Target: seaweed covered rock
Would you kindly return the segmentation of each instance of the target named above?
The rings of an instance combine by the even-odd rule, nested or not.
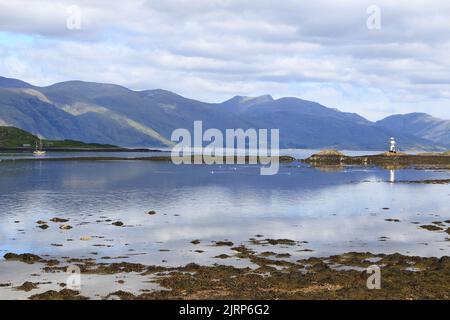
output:
[[[5,260],[15,261],[19,261],[31,264],[37,262],[44,260],[40,257],[40,256],[28,253],[20,254],[11,253],[7,253],[3,256]]]

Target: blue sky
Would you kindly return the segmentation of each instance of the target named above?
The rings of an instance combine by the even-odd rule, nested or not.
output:
[[[235,95],[256,95],[270,94],[274,97],[294,96],[319,102],[327,106],[361,114],[374,121],[393,113],[426,112],[441,118],[450,118],[450,1],[324,1],[283,1],[183,0],[110,2],[105,0],[83,1],[0,1],[0,75],[20,79],[41,86],[72,79],[120,84],[133,89],[163,88],[196,99],[214,102],[223,101]],[[367,28],[367,7],[375,4],[380,11],[380,29]],[[80,29],[67,29],[67,21],[74,17],[73,4],[79,12]]]

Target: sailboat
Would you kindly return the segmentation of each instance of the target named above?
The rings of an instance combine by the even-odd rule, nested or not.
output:
[[[34,152],[33,153],[34,156],[42,156],[46,154],[46,151],[42,150],[42,142],[43,141],[39,140],[39,147],[37,141],[36,143],[36,148]]]

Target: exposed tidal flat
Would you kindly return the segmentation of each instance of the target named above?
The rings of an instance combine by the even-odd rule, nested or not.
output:
[[[136,299],[179,298],[269,298],[306,299],[310,298],[413,299],[421,298],[448,299],[450,289],[449,242],[450,214],[450,171],[440,167],[396,167],[392,169],[368,165],[315,165],[295,160],[281,163],[280,172],[273,176],[259,176],[259,165],[174,165],[168,161],[103,161],[70,159],[66,161],[1,161],[0,167],[0,299],[104,299],[113,298]],[[368,290],[366,267],[375,264],[381,267],[381,290]],[[78,291],[67,289],[67,267],[76,265],[81,269],[81,286]]]

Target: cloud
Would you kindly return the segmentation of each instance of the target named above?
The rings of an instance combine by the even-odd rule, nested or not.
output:
[[[422,1],[356,1],[344,0],[333,2],[323,0],[309,1],[288,0],[276,3],[266,0],[204,0],[198,1],[176,0],[152,1],[133,0],[114,3],[105,0],[85,1],[62,0],[12,1],[0,0],[0,74],[42,85],[73,79],[121,84],[134,89],[163,88],[194,98],[210,101],[226,100],[232,95],[259,95],[268,93],[276,97],[288,95],[315,100],[328,106],[359,113],[373,119],[395,112],[425,111],[441,117],[450,118],[449,102],[450,62],[450,3],[444,0]],[[368,5],[378,5],[381,11],[381,30],[369,30],[366,25]],[[65,25],[70,14],[67,8],[75,4],[80,8],[81,30],[71,30]]]

